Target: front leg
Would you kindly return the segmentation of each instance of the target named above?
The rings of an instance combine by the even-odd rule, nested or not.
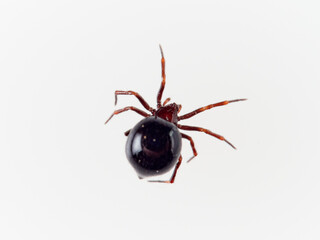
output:
[[[234,100],[230,100],[224,101],[217,103],[208,105],[204,107],[199,108],[189,113],[183,115],[179,117],[178,116],[178,121],[190,118],[204,111],[208,110],[212,108],[226,105],[235,102],[248,100],[246,99],[236,99]]]
[[[151,115],[137,108],[132,106],[127,106],[129,107],[126,107],[122,109],[115,110],[111,116],[109,117],[105,123],[106,125],[110,119],[115,115],[116,115],[125,111],[131,110],[134,111],[139,114],[145,117],[147,117],[151,116]]]
[[[154,110],[144,99],[139,93],[132,91],[122,91],[118,90],[116,91],[115,92],[115,106],[117,103],[117,96],[120,95],[134,95],[140,102],[144,107],[146,109],[151,112],[155,111]]]

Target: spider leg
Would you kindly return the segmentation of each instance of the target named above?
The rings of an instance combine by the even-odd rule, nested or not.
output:
[[[189,162],[195,157],[198,155],[194,144],[193,139],[189,136],[183,133],[181,133],[182,138],[184,138],[188,140],[189,140],[193,153],[193,156],[186,162]]]
[[[160,108],[161,106],[161,100],[165,85],[166,80],[165,69],[165,59],[163,53],[163,51],[161,45],[159,45],[160,47],[161,54],[162,58],[161,58],[162,74],[162,80],[161,84],[157,97],[157,108]]]
[[[151,112],[155,110],[151,107],[150,106],[139,93],[132,91],[124,91],[118,90],[116,91],[115,92],[115,106],[117,103],[117,96],[120,95],[134,95],[140,102],[145,108],[146,109]]]
[[[127,130],[124,134],[126,136],[128,136],[130,133],[131,129]]]
[[[165,106],[171,99],[172,98],[168,98],[163,102],[162,106]]]
[[[176,165],[172,175],[170,179],[170,180],[165,181],[157,180],[149,180],[149,182],[153,182],[166,183],[172,183],[170,184],[174,183],[174,182],[176,175],[177,171],[179,168],[181,164],[182,160],[182,156],[180,155],[179,159]]]
[[[226,105],[230,103],[241,101],[244,101],[248,99],[236,99],[234,100],[224,101],[213,104],[208,105],[204,107],[202,107],[191,112],[183,115],[179,117],[178,116],[178,121],[192,117],[197,114],[210,109],[216,107]]]
[[[145,117],[147,117],[151,116],[151,115],[137,108],[132,106],[130,106],[120,109],[114,111],[113,114],[109,117],[105,123],[106,125],[108,122],[113,116],[126,111],[130,110],[134,111],[139,114]]]
[[[196,131],[203,132],[216,138],[222,141],[224,141],[229,144],[229,145],[235,149],[237,148],[233,145],[222,136],[212,132],[209,130],[204,128],[191,126],[181,125],[177,124],[177,127],[180,129],[185,130]]]

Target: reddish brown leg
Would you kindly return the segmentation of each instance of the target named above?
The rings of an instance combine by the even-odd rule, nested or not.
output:
[[[163,102],[162,106],[165,106],[171,99],[172,98],[168,98]]]
[[[128,136],[131,130],[132,129],[128,130],[123,134],[126,136]]]
[[[130,110],[134,111],[139,114],[145,117],[147,117],[151,116],[151,115],[137,108],[132,106],[127,106],[129,107],[126,107],[122,109],[115,110],[114,112],[108,119],[105,123],[106,125],[107,123],[113,116],[123,112],[126,111]]]
[[[177,127],[183,130],[198,131],[203,132],[217,138],[222,141],[224,141],[229,144],[229,145],[235,149],[236,149],[234,145],[233,145],[222,136],[212,132],[210,130],[198,127],[190,126],[181,125],[177,124]]]
[[[163,53],[163,51],[161,45],[159,45],[160,47],[161,54],[162,58],[161,58],[162,74],[162,80],[161,84],[157,97],[157,108],[159,109],[161,106],[161,100],[165,85],[166,80],[165,69],[165,59]]]
[[[186,138],[185,139],[189,140],[193,153],[193,156],[186,162],[190,162],[193,158],[197,156],[197,152],[192,138],[189,136],[183,133],[181,133],[182,138]]]
[[[172,183],[170,184],[174,183],[174,182],[176,175],[177,171],[179,168],[181,164],[182,160],[182,156],[180,155],[179,159],[176,165],[172,175],[170,179],[170,180],[165,181],[157,180],[149,180],[149,182],[153,182],[166,183]]]
[[[154,110],[153,108],[149,106],[149,105],[141,96],[141,95],[136,92],[132,91],[122,91],[119,90],[115,91],[115,106],[117,103],[117,95],[134,95],[140,102],[145,108],[146,109],[151,112],[155,111]]]
[[[217,103],[208,105],[204,107],[202,107],[191,112],[183,115],[179,117],[178,116],[178,121],[192,117],[197,114],[215,107],[226,105],[230,103],[241,101],[248,100],[246,99],[236,99],[234,100],[224,101]]]

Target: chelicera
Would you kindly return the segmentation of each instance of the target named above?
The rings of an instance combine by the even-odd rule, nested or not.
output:
[[[212,104],[202,107],[183,115],[177,116],[183,106],[175,103],[168,104],[171,98],[167,98],[163,103],[161,101],[166,82],[165,65],[165,60],[163,52],[160,44],[162,73],[162,80],[157,97],[157,109],[153,108],[143,99],[139,93],[132,91],[115,91],[115,104],[117,104],[117,95],[134,95],[140,102],[145,109],[151,113],[148,113],[133,106],[129,106],[114,111],[105,124],[110,120],[113,116],[129,110],[133,111],[141,115],[145,118],[135,125],[132,129],[125,132],[125,135],[128,136],[126,144],[126,155],[129,161],[136,171],[139,178],[143,178],[162,174],[168,171],[174,167],[173,173],[171,177],[168,181],[152,181],[156,182],[173,183],[177,172],[181,164],[182,160],[181,152],[182,138],[187,139],[190,143],[194,155],[188,161],[188,162],[198,155],[197,153],[193,139],[184,133],[180,133],[179,129],[189,131],[196,131],[203,132],[220,140],[225,142],[235,149],[235,146],[233,145],[222,136],[204,128],[193,126],[180,125],[179,121],[190,118],[204,111],[217,107],[226,105],[230,103],[247,100],[243,99],[228,100]]]

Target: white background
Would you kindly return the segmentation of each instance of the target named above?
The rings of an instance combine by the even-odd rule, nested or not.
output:
[[[320,197],[319,193],[320,147],[319,69],[320,59],[320,7],[318,1],[224,1],[109,1],[32,1],[1,1],[0,6],[0,134],[0,239],[220,239],[320,239]],[[139,180],[126,159],[124,149],[126,139],[123,134],[142,118],[131,111],[117,116],[104,126],[104,122],[115,109],[130,105],[141,106],[133,96],[119,96],[118,107],[114,106],[114,90],[136,90],[154,107],[156,103],[156,95],[161,82],[159,42],[162,44],[167,62],[167,85],[163,95],[183,105],[181,113],[186,113],[198,107],[224,100],[246,97],[250,100],[210,110],[183,122],[187,124],[205,127],[224,136],[237,147],[236,151],[223,142],[203,133],[188,132],[194,139],[199,155],[189,164],[183,163],[174,184],[154,184]],[[183,141],[182,155],[186,161],[192,154],[188,141]]]

